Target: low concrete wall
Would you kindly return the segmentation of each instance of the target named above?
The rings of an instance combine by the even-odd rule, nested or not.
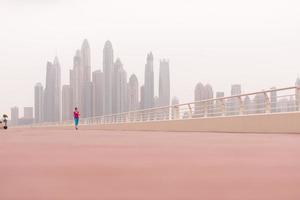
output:
[[[251,133],[300,133],[300,112],[293,113],[264,114],[260,115],[238,116],[206,118],[189,119],[183,120],[161,121],[146,122],[128,123],[116,124],[94,125],[81,125],[81,129],[109,130],[117,130],[140,131],[183,131],[187,132],[191,131],[196,132],[221,132],[244,133],[246,132]]]

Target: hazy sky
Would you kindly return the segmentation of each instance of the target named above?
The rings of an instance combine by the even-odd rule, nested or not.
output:
[[[152,51],[155,59],[156,93],[157,95],[159,59],[164,58],[170,59],[171,81],[172,95],[179,96],[181,102],[192,101],[196,82],[210,83],[215,91],[225,91],[228,96],[231,84],[240,83],[243,87],[243,92],[256,91],[274,86],[281,87],[294,85],[295,80],[300,71],[300,0],[294,0],[184,0],[112,0],[108,1],[88,0],[0,0],[0,113],[6,112],[10,114],[9,108],[15,106],[33,106],[33,87],[36,82],[45,83],[46,63],[57,55],[60,60],[62,68],[62,83],[67,83],[69,70],[72,66],[72,60],[76,49],[80,47],[84,38],[88,39],[91,47],[92,55],[92,70],[102,69],[102,51],[104,43],[108,39],[112,41],[113,46],[116,57],[120,57],[129,75],[134,73],[138,76],[140,85],[144,80],[144,69],[147,52]]]

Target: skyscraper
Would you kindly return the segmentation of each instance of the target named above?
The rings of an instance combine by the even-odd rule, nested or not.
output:
[[[113,50],[112,45],[110,41],[106,41],[103,51],[103,63],[104,83],[104,115],[108,115],[112,113],[112,74],[114,58],[113,54]]]
[[[145,108],[145,104],[144,106],[145,103],[145,99],[144,101],[145,95],[144,86],[143,84],[140,88],[140,109],[144,109]]]
[[[49,122],[53,122],[60,121],[61,117],[61,71],[59,62],[57,57],[55,57],[53,64],[51,62],[47,62],[46,83],[44,99],[44,111],[45,115],[44,117],[45,121]]]
[[[120,59],[118,58],[114,64],[113,77],[113,97],[112,95],[113,101],[113,110],[112,108],[113,113],[118,113],[125,112],[128,110],[128,106],[127,85],[127,74],[123,67],[123,65]]]
[[[81,57],[81,53],[80,50],[77,50],[75,55],[73,59],[73,68],[74,69],[70,70],[70,85],[73,98],[72,97],[73,103],[72,107],[79,107],[77,108],[81,109],[81,104],[82,91],[83,73]]]
[[[62,120],[72,120],[72,113],[73,109],[72,100],[72,94],[70,85],[63,85],[62,90]]]
[[[277,112],[277,93],[276,91],[272,91],[270,95],[271,112],[273,112],[271,113]],[[271,90],[275,90],[276,88],[277,87],[272,87]]]
[[[153,55],[151,51],[147,56],[147,62],[145,66],[145,74],[144,91],[144,107],[145,109],[154,107],[154,79],[153,62]]]
[[[240,95],[241,93],[241,85],[239,84],[235,84],[231,86],[231,96]]]
[[[128,86],[128,95],[129,107],[129,111],[139,110],[139,87],[138,80],[135,74],[134,74],[130,76]]]
[[[34,88],[34,102],[35,118],[35,123],[41,123],[43,120],[43,111],[44,113],[43,106],[44,90],[42,85],[41,83],[37,83]]]
[[[83,86],[84,89],[82,93],[83,94],[82,97],[83,103],[81,108],[83,111],[83,116],[84,118],[88,117],[92,117],[93,113],[92,109],[93,105],[93,86],[92,82],[85,82]]]
[[[169,65],[169,61],[168,61],[164,59],[160,61],[159,79],[159,106],[169,106],[170,104],[170,78]]]
[[[82,82],[80,87],[82,91],[81,106],[80,104],[82,117],[91,117],[92,115],[92,92],[91,73],[91,64],[90,47],[88,42],[86,38],[82,44],[81,51],[81,61],[82,75],[81,73],[82,78]]]
[[[58,57],[55,57],[53,64],[53,68],[54,67],[56,71],[55,78],[55,94],[54,92],[55,99],[54,97],[55,103],[54,111],[55,117],[55,121],[60,121],[61,119],[61,67],[59,62]]]
[[[208,99],[213,99],[213,95],[214,95],[212,87],[210,84],[206,84],[208,85],[205,85],[204,90],[205,88],[205,97],[206,101]],[[209,101],[207,102],[206,103],[206,111],[209,116],[211,116],[213,112],[214,101],[213,103],[213,101]]]
[[[54,116],[54,98],[55,88],[54,79],[56,72],[51,62],[47,62],[46,79],[46,83],[44,97],[44,121],[47,122],[53,122],[55,121]]]
[[[81,57],[83,72],[83,82],[90,82],[91,80],[91,58],[90,47],[87,39],[86,38],[83,42],[81,49]]]
[[[198,116],[204,116],[205,111],[207,111],[208,115],[209,113],[210,115],[213,110],[213,102],[211,101],[208,103],[202,102],[203,100],[212,99],[213,97],[213,90],[210,84],[206,84],[204,87],[203,84],[199,82],[196,86],[195,89],[194,93],[195,97],[195,102],[199,102],[195,104],[195,114]]]
[[[240,102],[239,98],[233,98],[228,101],[228,106],[227,104],[228,109],[227,110],[229,115],[235,115],[239,114],[240,108]],[[231,96],[233,96],[240,95],[241,93],[241,85],[239,84],[235,84],[231,86]]]
[[[199,82],[196,86],[195,88],[194,95],[194,100],[195,102],[200,101],[205,99],[206,95],[205,89],[202,83]]]
[[[201,101],[205,99],[206,97],[206,92],[204,87],[202,83],[199,82],[196,86],[194,92],[194,101],[198,103],[195,104],[195,115],[200,116],[202,116],[204,112],[204,104],[198,101]]]
[[[19,115],[19,108],[18,107],[15,107],[11,108],[11,125],[15,126],[18,125]]]
[[[119,72],[123,67],[123,66],[119,58],[117,58],[113,66],[112,73],[112,113],[115,114],[120,112],[120,108],[119,104],[120,98],[120,81],[118,75],[119,77]]]
[[[122,69],[121,69],[119,73],[120,83],[120,112],[127,112],[128,110],[128,88],[127,77],[127,73],[124,68]]]
[[[254,107],[255,113],[265,113],[266,109],[265,111],[266,106],[265,101],[265,97],[263,93],[258,93],[260,94],[256,94],[254,98]]]
[[[100,71],[102,70],[96,70],[98,71],[94,71],[92,75],[93,85],[93,116],[102,116],[103,114],[103,109],[104,91],[104,85],[103,87],[104,81],[104,74]]]

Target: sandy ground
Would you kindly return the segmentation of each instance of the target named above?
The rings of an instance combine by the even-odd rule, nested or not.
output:
[[[106,200],[218,200],[300,200],[300,135],[294,134],[239,134],[217,133],[188,133],[154,132],[128,132],[53,130],[0,130],[0,200],[20,200],[86,200],[91,199]]]

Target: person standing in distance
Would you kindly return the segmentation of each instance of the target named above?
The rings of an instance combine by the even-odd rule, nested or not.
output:
[[[74,119],[75,129],[78,130],[79,118],[80,114],[77,107],[76,106],[73,114]]]

